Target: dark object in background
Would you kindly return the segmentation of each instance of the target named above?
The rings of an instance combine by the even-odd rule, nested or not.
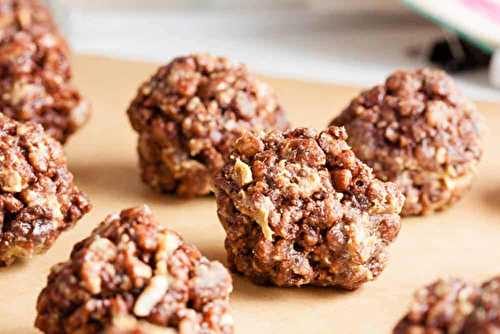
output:
[[[428,56],[430,62],[437,65],[445,70],[449,72],[459,72],[488,67],[492,56],[476,46],[461,38],[453,35],[451,38],[446,38],[435,42]]]

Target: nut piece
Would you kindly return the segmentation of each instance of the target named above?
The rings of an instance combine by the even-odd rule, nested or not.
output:
[[[450,77],[441,71],[426,69],[413,71],[398,71],[389,76],[385,83],[365,91],[351,101],[350,105],[336,118],[332,121],[331,125],[344,126],[349,134],[348,142],[356,155],[373,169],[376,176],[381,180],[395,182],[407,198],[401,215],[423,215],[444,209],[458,201],[470,186],[482,154],[481,135],[481,120],[475,106],[460,93]]]
[[[20,258],[28,259],[34,255],[44,253],[59,236],[61,232],[72,227],[82,216],[90,210],[90,205],[87,198],[73,183],[73,175],[68,171],[61,145],[52,138],[45,134],[41,126],[29,122],[22,124],[10,119],[4,115],[0,113],[0,266],[10,265]]]
[[[150,280],[149,284],[139,296],[135,304],[133,312],[136,316],[140,317],[144,317],[149,315],[157,303],[158,303],[162,300],[164,295],[168,289],[168,280],[166,275],[159,275],[154,277]]]
[[[20,192],[23,188],[22,180],[21,176],[17,171],[13,170],[4,170],[0,171],[0,188],[5,192],[14,192],[12,193]]]
[[[301,128],[284,132],[275,131],[263,136],[248,134],[237,140],[226,164],[214,178],[219,218],[226,232],[226,247],[230,269],[247,276],[257,283],[281,286],[299,286],[303,285],[332,286],[354,289],[366,282],[375,279],[385,268],[387,257],[386,248],[396,237],[400,228],[399,215],[404,199],[395,184],[375,180],[370,168],[357,159],[346,143],[347,134],[343,128],[332,127],[319,133],[311,129]],[[241,164],[252,166],[252,181],[243,183],[234,176],[234,170]]]
[[[161,67],[153,77],[142,85],[127,112],[132,126],[139,133],[138,150],[143,181],[158,191],[189,197],[209,194],[212,190],[211,179],[212,174],[221,168],[234,141],[246,132],[288,128],[288,124],[283,111],[271,89],[251,75],[244,65],[232,63],[226,58],[200,54],[195,54],[177,58],[165,66]],[[242,178],[240,182],[247,182],[252,174],[243,166],[235,171]],[[241,145],[249,144],[241,141]]]
[[[56,27],[48,9],[38,0],[6,0],[1,3],[0,14],[0,66],[2,73],[0,80],[0,112],[19,121],[31,121],[41,124],[46,132],[62,143],[66,142],[69,136],[84,124],[88,118],[90,109],[89,103],[82,98],[79,93],[71,84],[70,57],[66,42]]]
[[[232,290],[232,281],[227,269],[220,263],[206,259],[194,246],[186,244],[178,234],[163,227],[154,217],[150,209],[146,206],[124,210],[118,214],[110,215],[85,239],[75,245],[68,261],[53,266],[46,286],[38,296],[36,325],[43,333],[118,334],[169,334],[173,333],[224,334],[233,333],[233,323],[229,307],[229,295]]]
[[[252,172],[250,167],[238,158],[234,166],[233,179],[237,182],[238,182],[240,186],[243,186],[253,181]]]
[[[393,334],[435,333],[440,334],[469,334],[498,333],[500,329],[500,277],[496,277],[484,283],[481,287],[457,279],[439,280],[417,291],[409,311],[394,328]]]
[[[269,197],[263,196],[259,196],[256,198],[251,198],[247,196],[247,193],[242,190],[239,192],[240,199],[237,203],[236,201],[235,204],[240,211],[244,214],[254,218],[256,223],[260,226],[265,239],[272,241],[273,232],[269,225],[269,218],[272,211],[275,210],[274,204],[272,202]]]

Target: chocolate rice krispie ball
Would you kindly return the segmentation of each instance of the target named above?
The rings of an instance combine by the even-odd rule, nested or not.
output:
[[[460,334],[467,317],[473,309],[480,292],[479,288],[475,285],[459,279],[454,279],[444,280],[440,279],[435,282],[416,291],[409,311],[397,325],[392,333],[397,334],[413,334],[417,333],[426,334]]]
[[[389,76],[386,82],[361,93],[331,124],[345,127],[349,135],[348,143],[359,158],[373,168],[375,175],[382,180],[396,182],[406,197],[402,215],[424,215],[442,209],[456,202],[470,186],[482,153],[479,115],[474,104],[460,93],[450,77],[440,70],[421,69],[413,71],[398,71]]]
[[[40,124],[45,128],[46,132],[62,143],[88,120],[90,112],[89,104],[72,85],[69,58],[69,52],[66,42],[56,28],[47,9],[37,1],[8,1],[0,6],[0,19],[5,28],[1,29],[0,38],[0,112],[20,121],[33,121]]]
[[[459,279],[439,280],[417,291],[409,311],[394,328],[393,334],[489,334],[500,333],[500,277],[496,277],[484,283],[481,287]]]
[[[209,194],[211,190],[211,174],[221,168],[232,143],[244,132],[287,128],[288,124],[283,111],[270,87],[252,76],[244,65],[230,62],[227,58],[196,54],[177,58],[167,65],[160,68],[154,76],[140,87],[138,93],[128,110],[128,115],[133,128],[139,133],[138,148],[143,181],[157,190],[189,197]]]
[[[46,286],[39,296],[37,306],[38,313],[35,324],[42,332],[52,334],[76,333],[85,334],[93,333],[124,334],[180,333],[185,334],[197,333],[202,334],[233,333],[233,323],[229,308],[229,295],[232,290],[232,280],[226,268],[218,262],[207,260],[195,247],[185,243],[178,234],[160,225],[148,207],[139,207],[124,210],[118,214],[110,215],[85,239],[75,245],[68,261],[55,265],[52,269]]]
[[[73,183],[73,175],[68,171],[64,154],[61,145],[51,137],[45,134],[41,126],[30,122],[26,123],[20,123],[0,114],[0,266],[11,265],[17,258],[29,258],[34,254],[39,254],[45,252],[57,238],[61,232],[71,227],[86,213],[90,210],[90,204],[86,197]]]
[[[42,2],[38,0],[2,0],[0,3],[0,40],[17,32],[21,31],[25,31],[36,34],[40,34],[45,32],[48,30],[56,31],[57,29],[56,25],[48,7]]]
[[[275,131],[263,137],[248,133],[237,140],[228,162],[216,176],[215,180],[218,215],[227,233],[225,243],[230,269],[247,276],[257,283],[284,286],[314,285],[319,286],[336,286],[348,289],[356,289],[365,282],[373,280],[383,271],[387,261],[386,248],[396,237],[400,229],[400,212],[404,199],[394,183],[380,181],[373,176],[371,169],[358,159],[346,143],[347,135],[343,128],[331,127],[320,133],[310,129],[301,128],[284,132]]]
[[[463,334],[471,333],[484,334],[500,334],[500,276],[497,276],[486,282],[481,286],[481,293],[477,301],[476,301],[474,309],[466,321],[463,330]]]

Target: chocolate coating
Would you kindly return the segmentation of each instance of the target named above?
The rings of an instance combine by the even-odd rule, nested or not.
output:
[[[478,286],[463,281],[459,279],[451,279],[449,280],[439,280],[427,286],[416,291],[408,314],[398,323],[393,332],[395,334],[412,334],[416,333],[427,334],[456,334],[461,333],[465,320],[472,310],[480,292]]]
[[[486,282],[481,286],[481,293],[476,303],[473,311],[466,320],[462,334],[474,333],[481,334],[500,334],[500,276],[497,276]]]
[[[348,143],[359,158],[373,168],[375,175],[380,179],[397,183],[406,198],[401,215],[423,215],[446,208],[456,202],[470,186],[482,153],[479,115],[474,104],[460,93],[450,77],[441,71],[422,69],[413,71],[398,71],[389,76],[385,83],[365,91],[352,100],[350,104],[331,124],[345,127],[349,135]]]
[[[301,128],[284,132],[273,132],[263,137],[248,133],[237,140],[227,163],[215,178],[216,194],[219,218],[226,231],[225,243],[230,269],[249,277],[256,283],[282,286],[299,286],[303,285],[336,286],[353,290],[366,282],[374,279],[383,271],[387,261],[386,247],[396,238],[400,228],[400,212],[404,199],[394,183],[378,181],[373,175],[370,168],[357,159],[345,141],[348,136],[343,128],[331,127],[320,133],[310,129]]]
[[[35,0],[2,0],[0,3],[0,39],[1,39],[11,36],[16,33],[22,31],[33,33],[35,35],[39,35],[44,33],[48,30],[56,31],[57,29],[56,25],[49,10],[41,1]]]
[[[232,290],[232,280],[226,268],[218,262],[208,260],[193,246],[186,244],[178,234],[160,225],[147,206],[124,210],[118,214],[110,215],[85,239],[75,245],[68,261],[53,266],[46,286],[39,296],[37,306],[38,313],[35,324],[42,332],[50,334],[77,333],[85,334],[98,333],[120,334],[159,333],[193,333],[204,334],[233,333],[232,317],[229,312],[229,295]]]
[[[0,18],[2,27],[0,37],[0,112],[20,121],[31,121],[41,124],[48,134],[64,144],[70,135],[77,131],[88,119],[90,112],[89,104],[72,85],[69,58],[69,52],[66,42],[55,26],[48,9],[39,2],[34,0],[11,0],[2,2],[0,6]]]
[[[409,311],[394,328],[393,334],[493,334],[500,333],[500,277],[496,277],[487,281],[480,287],[474,284],[459,279],[439,280],[421,289],[416,292]]]
[[[60,144],[52,138],[45,134],[41,126],[30,122],[26,123],[20,123],[0,114],[0,266],[10,265],[18,258],[29,258],[34,254],[39,254],[45,252],[57,238],[61,232],[71,227],[86,213],[90,210],[90,205],[86,197],[73,183],[73,176],[67,169],[65,157]]]
[[[138,148],[143,181],[158,191],[190,197],[209,194],[211,190],[211,174],[221,168],[232,143],[244,132],[288,128],[283,111],[270,87],[255,78],[249,73],[244,65],[232,63],[227,58],[199,54],[176,58],[167,65],[160,68],[154,76],[140,87],[138,93],[128,110],[128,115],[133,128],[139,133]]]

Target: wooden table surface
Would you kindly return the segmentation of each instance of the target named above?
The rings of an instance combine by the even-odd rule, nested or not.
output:
[[[332,288],[276,288],[256,286],[243,277],[234,275],[234,289],[232,300],[237,333],[371,333],[388,333],[407,308],[411,295],[415,289],[439,277],[459,276],[468,279],[480,281],[500,272],[500,159],[497,152],[500,145],[500,105],[480,103],[480,108],[487,120],[489,129],[485,143],[486,152],[473,188],[462,201],[448,211],[428,217],[405,219],[400,235],[390,250],[390,263],[385,272],[375,281],[352,293]],[[107,214],[144,203],[150,205],[160,221],[182,234],[186,240],[197,245],[207,257],[225,262],[224,233],[217,219],[214,199],[210,197],[191,200],[182,200],[154,193],[139,181],[135,148],[136,138],[124,113],[139,84],[154,72],[156,65],[121,61],[87,56],[78,56],[75,60],[76,83],[93,102],[94,113],[90,123],[72,139],[66,147],[70,168],[75,175],[76,183],[88,194],[95,208],[73,229],[63,234],[48,253],[31,261],[0,270],[0,332],[4,334],[37,333],[33,326],[36,298],[45,283],[50,266],[67,258],[73,244],[85,237]],[[356,94],[359,89],[309,82],[265,78],[276,90],[294,125],[322,128]]]

